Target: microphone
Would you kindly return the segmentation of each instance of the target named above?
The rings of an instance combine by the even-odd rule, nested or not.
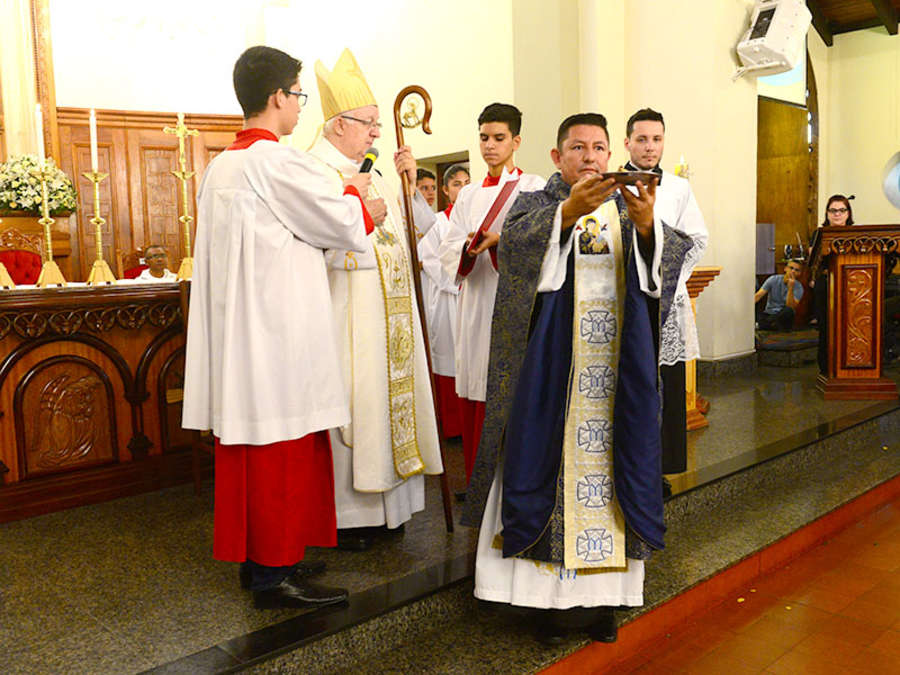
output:
[[[360,173],[369,173],[375,160],[378,156],[378,150],[374,147],[370,147],[366,152],[364,158],[359,170]]]

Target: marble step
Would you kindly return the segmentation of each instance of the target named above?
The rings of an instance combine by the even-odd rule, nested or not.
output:
[[[619,614],[620,624],[627,623],[870,490],[900,474],[900,410],[892,410],[877,417],[831,432],[826,428],[785,441],[797,444],[793,451],[760,458],[760,463],[677,495],[667,502],[667,548],[647,564],[644,607]],[[249,666],[253,673],[392,673],[425,672],[433,673],[536,672],[588,643],[585,635],[575,635],[559,647],[547,648],[535,641],[528,611],[486,612],[472,596],[472,579],[458,567],[458,578],[436,592],[404,603],[399,609]],[[457,566],[471,564],[460,559]]]

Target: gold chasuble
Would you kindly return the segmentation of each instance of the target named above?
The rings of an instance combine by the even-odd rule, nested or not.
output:
[[[614,495],[613,458],[613,416],[625,293],[625,267],[623,256],[621,225],[616,200],[609,200],[593,213],[576,222],[574,294],[572,366],[563,445],[564,497],[564,565],[566,569],[625,567],[625,521]]]

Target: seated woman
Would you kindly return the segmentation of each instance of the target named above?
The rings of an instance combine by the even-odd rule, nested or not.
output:
[[[817,359],[819,370],[822,374],[827,374],[828,363],[827,342],[827,319],[828,293],[827,270],[824,266],[819,271],[818,277],[810,283],[813,289],[813,309],[819,330]],[[825,219],[820,227],[829,226],[850,226],[854,224],[850,198],[840,194],[834,194],[829,199],[826,206]]]

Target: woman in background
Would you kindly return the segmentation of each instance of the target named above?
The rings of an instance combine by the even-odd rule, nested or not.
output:
[[[827,334],[828,290],[827,267],[819,270],[819,276],[812,282],[814,311],[818,328],[818,347],[817,360],[820,373],[827,375],[828,365]],[[826,206],[825,218],[821,226],[848,226],[853,225],[852,209],[849,201],[853,196],[849,197],[839,194],[830,196]]]

